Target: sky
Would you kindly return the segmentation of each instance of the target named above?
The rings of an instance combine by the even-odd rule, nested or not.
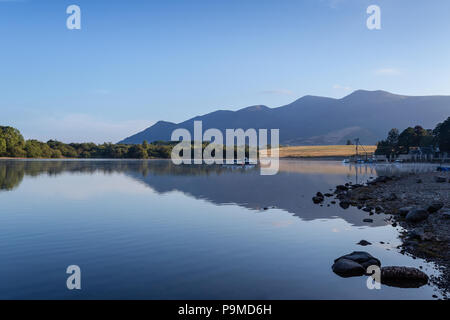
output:
[[[0,125],[10,125],[19,129],[25,137],[43,140],[56,139],[66,142],[92,141],[97,143],[116,142],[141,130],[160,120],[178,122],[219,109],[237,110],[244,107],[261,104],[273,107],[285,105],[305,95],[314,95],[341,98],[358,89],[383,90],[406,95],[450,95],[450,0],[423,1],[401,0],[175,0],[52,0],[0,0]],[[81,30],[70,30],[66,27],[67,7],[74,4],[81,8]],[[381,8],[381,30],[369,30],[366,25],[368,6],[374,4]]]

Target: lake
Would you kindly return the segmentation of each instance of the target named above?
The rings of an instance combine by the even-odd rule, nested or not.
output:
[[[218,166],[176,166],[165,160],[69,160],[65,161],[23,160],[1,160],[0,168],[0,299],[431,299],[436,289],[428,285],[413,290],[384,286],[379,290],[369,290],[366,285],[367,277],[342,278],[332,273],[331,266],[335,258],[353,251],[366,251],[380,259],[383,265],[421,266],[428,275],[435,273],[433,265],[399,253],[399,229],[385,223],[386,214],[373,215],[374,223],[365,223],[366,213],[355,208],[343,209],[337,205],[314,205],[311,198],[318,191],[324,192],[346,182],[359,183],[381,174],[428,169],[424,167],[401,165],[345,165],[337,161],[281,160],[279,173],[274,176],[260,176],[258,168],[234,168]],[[66,269],[70,264],[81,267],[81,290],[68,290]],[[372,246],[362,247],[355,244],[363,239],[373,242]]]

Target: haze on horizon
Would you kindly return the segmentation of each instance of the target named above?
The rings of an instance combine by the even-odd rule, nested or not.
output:
[[[178,122],[219,109],[235,110],[258,104],[277,107],[287,104],[305,95],[312,95],[341,98],[358,89],[381,90],[407,95],[450,95],[450,45],[448,39],[450,2],[445,0],[422,2],[378,0],[285,0],[281,1],[261,0],[237,1],[180,0],[143,2],[138,0],[109,2],[101,1],[0,0],[0,33],[2,40],[0,55],[0,108],[2,115],[1,125],[10,125],[19,128],[26,138],[35,138],[45,141],[52,138],[67,142],[91,141],[96,142],[117,141],[148,127],[159,120]],[[78,4],[82,11],[82,30],[67,30],[65,23],[67,18],[66,9],[71,4]],[[382,13],[382,30],[366,29],[366,8],[373,3],[379,5]]]

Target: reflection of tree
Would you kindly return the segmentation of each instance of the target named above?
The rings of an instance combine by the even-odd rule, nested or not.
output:
[[[42,174],[53,176],[65,173],[81,173],[88,174],[101,173],[105,174],[120,173],[136,173],[145,177],[150,174],[159,175],[177,175],[181,176],[186,175],[193,176],[208,175],[212,173],[217,174],[230,171],[243,170],[237,166],[231,167],[216,165],[174,165],[171,161],[161,160],[120,160],[68,161],[48,161],[44,160],[40,161],[34,161],[9,160],[5,161],[0,161],[0,190],[12,190],[20,184],[24,176],[38,176]]]
[[[3,164],[0,164],[0,190],[12,190],[20,184],[23,179],[24,175],[24,170],[19,170],[21,169],[16,170],[16,168],[13,169],[12,167],[16,167],[6,164],[1,163]]]

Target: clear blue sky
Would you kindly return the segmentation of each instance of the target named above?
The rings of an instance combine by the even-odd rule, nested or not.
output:
[[[251,105],[262,104],[277,108],[307,94],[342,97],[357,89],[382,89],[397,93],[415,95],[441,94],[450,96],[450,1],[370,0],[151,0],[70,0],[0,0],[0,98],[1,124],[18,127],[27,138],[49,139],[54,138],[64,141],[116,141],[137,132],[159,120],[180,121],[221,108],[234,110]],[[366,8],[372,4],[380,5],[382,15],[382,30],[369,31],[366,26]],[[80,5],[82,13],[82,30],[66,29],[66,7],[72,4]]]

